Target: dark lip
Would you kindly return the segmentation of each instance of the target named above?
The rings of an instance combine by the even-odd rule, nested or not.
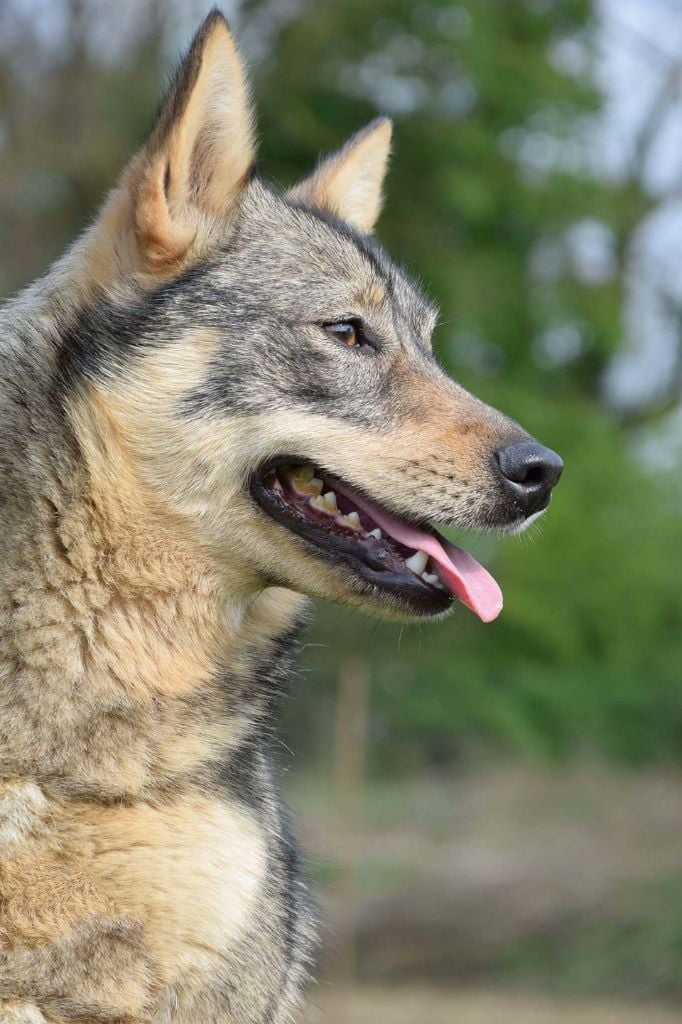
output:
[[[408,605],[411,612],[426,615],[442,614],[452,606],[452,596],[429,585],[408,570],[404,572],[395,572],[385,566],[371,545],[342,531],[327,527],[320,527],[297,514],[291,505],[264,484],[264,478],[280,464],[311,464],[309,459],[288,455],[271,459],[251,478],[249,489],[252,499],[263,512],[300,538],[316,557],[323,557],[326,561],[350,571],[366,587],[368,583],[383,596],[396,598],[403,605]],[[342,479],[320,467],[326,483],[344,485]],[[353,490],[364,493],[354,486]]]

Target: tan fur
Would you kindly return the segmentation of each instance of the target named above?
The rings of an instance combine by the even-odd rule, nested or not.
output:
[[[130,1020],[145,1019],[144,1005],[159,986],[173,986],[180,977],[207,979],[225,954],[225,942],[235,942],[263,877],[263,840],[249,813],[235,806],[227,812],[205,799],[187,799],[164,806],[99,807],[69,803],[68,814],[56,793],[46,800],[33,784],[19,783],[7,787],[0,867],[0,933],[6,950],[39,950],[64,935],[80,942],[74,928],[88,926],[87,943],[95,942],[118,975],[117,958],[104,950],[110,942],[106,928],[98,940],[87,922],[94,914],[145,921],[145,943],[155,968],[153,986],[136,984],[138,1004],[129,1003]],[[216,698],[210,676],[211,656],[216,659],[214,630],[220,618],[219,604],[188,581],[186,597],[178,588],[186,562],[176,548],[142,552],[127,543],[114,554],[111,565],[96,566],[85,562],[86,544],[79,549],[78,570],[107,577],[84,588],[72,586],[69,604],[79,636],[93,638],[82,658],[80,645],[54,642],[71,630],[65,604],[54,611],[25,592],[25,601],[32,607],[33,625],[19,634],[23,667],[15,675],[27,698],[39,708],[53,682],[59,690],[87,672],[89,691],[120,691],[133,701],[128,717],[161,695],[172,700],[193,690],[203,704]],[[167,725],[137,744],[139,761],[129,747],[120,759],[115,749],[102,749],[97,764],[83,765],[83,778],[89,785],[110,786],[129,801],[153,790],[155,779],[180,778],[250,729],[248,720],[205,722],[194,732],[178,731],[171,712]],[[222,658],[227,657],[235,673],[250,668],[249,644],[281,629],[301,601],[295,594],[273,591],[243,610],[239,644],[223,639]],[[41,603],[48,618],[61,615],[59,632],[43,636],[38,613]],[[28,987],[38,987],[34,967],[25,967]],[[76,524],[67,523],[64,534],[78,541]],[[50,714],[69,714],[68,704],[50,707]],[[152,577],[165,580],[163,592],[152,586]],[[107,536],[112,524],[103,517],[100,528]],[[37,1004],[44,1009],[51,1005],[47,996]],[[70,661],[72,681],[62,673]],[[106,987],[100,984],[98,998],[103,1001]],[[49,574],[58,583],[54,565]],[[56,1013],[53,1020],[71,1020]]]
[[[103,811],[88,805],[78,808],[79,838],[97,882],[114,896],[119,911],[145,922],[145,934],[158,966],[161,984],[175,985],[187,971],[211,972],[230,947],[239,942],[263,882],[266,856],[263,835],[249,812],[235,805],[226,813],[211,798],[187,797],[162,808],[144,804]]]
[[[10,448],[16,422],[24,429],[13,491],[0,592],[0,1021],[15,1024],[283,1024],[291,1020],[308,948],[309,917],[301,907],[294,856],[271,782],[265,732],[307,593],[397,616],[402,606],[354,584],[338,563],[319,557],[262,510],[249,493],[249,477],[273,457],[295,451],[399,512],[431,518],[475,516],[491,451],[509,433],[510,423],[447,379],[426,356],[433,316],[420,301],[408,329],[394,313],[409,292],[397,271],[382,277],[381,266],[348,231],[248,180],[254,152],[252,112],[241,61],[225,21],[214,12],[199,31],[147,144],[131,162],[96,222],[51,273],[16,302],[9,351],[19,357],[0,408]],[[340,273],[315,270],[315,311],[300,326],[301,343],[324,344],[325,324],[349,298],[385,340],[386,353],[375,354],[394,390],[371,426],[298,402],[243,411],[193,405],[225,356],[226,332],[179,317],[150,325],[159,300],[198,282],[181,272],[207,262],[217,303],[211,325],[235,291],[229,261],[211,260],[242,228],[249,199],[260,242],[254,264],[277,278],[272,310],[290,287],[291,267],[283,257],[281,278],[269,268],[268,214],[278,202],[316,258],[339,259]],[[330,211],[366,233],[376,222],[390,146],[391,124],[382,119],[361,132],[292,191],[294,198]],[[99,331],[103,350],[79,349],[97,336],[92,317],[99,309],[145,318],[151,336],[117,337],[118,317]],[[45,424],[21,390],[24,361],[31,344],[45,403]],[[324,284],[348,273],[347,293]]]
[[[293,197],[304,200],[325,209],[338,216],[362,232],[372,231],[380,213],[382,202],[382,188],[389,160],[392,131],[392,123],[383,117],[355,135],[338,153],[322,161],[312,176],[299,183],[290,192]]]
[[[48,809],[48,805],[40,788],[33,783],[25,780],[4,781],[0,788],[0,859],[11,856],[18,845],[24,842],[31,836],[44,831]]]
[[[282,559],[297,567],[302,588],[346,602],[353,600],[335,570],[300,550],[297,540],[263,517],[235,483],[243,478],[244,469],[286,449],[306,451],[310,458],[344,479],[370,491],[377,498],[410,515],[417,499],[424,515],[437,515],[445,494],[451,508],[457,492],[465,486],[474,494],[476,481],[486,473],[488,452],[509,425],[506,419],[444,377],[433,378],[407,360],[396,365],[394,374],[404,376],[403,391],[410,401],[397,423],[378,431],[304,412],[233,417],[192,424],[190,431],[175,415],[172,383],[168,405],[149,408],[134,396],[147,393],[147,382],[160,371],[171,383],[178,360],[177,382],[201,376],[200,360],[194,356],[191,338],[170,356],[164,352],[138,360],[133,385],[125,388],[113,387],[107,399],[126,423],[127,443],[145,474],[145,484],[188,529],[200,521],[203,541],[248,601],[259,585],[253,566],[272,566],[273,575]],[[160,467],[173,467],[172,475],[160,472]],[[173,458],[176,450],[183,453],[181,463]]]
[[[58,481],[47,481],[42,520],[33,524],[29,543],[7,581],[13,645],[4,649],[5,664],[29,701],[40,707],[48,696],[50,716],[70,714],[67,692],[77,692],[86,676],[89,691],[105,701],[126,700],[125,717],[133,723],[160,699],[170,702],[166,721],[155,722],[153,738],[140,718],[140,737],[119,756],[115,732],[93,761],[81,764],[82,781],[125,801],[126,806],[69,805],[67,817],[59,788],[44,792],[20,782],[7,814],[6,850],[17,835],[28,839],[0,873],[4,912],[2,926],[6,948],[29,950],[62,941],[96,943],[103,951],[112,940],[102,919],[144,920],[145,979],[132,986],[139,1004],[128,1003],[133,1020],[144,1020],[146,1002],[165,989],[210,977],[248,917],[264,873],[262,840],[248,813],[234,806],[216,816],[212,801],[197,797],[158,803],[155,794],[249,732],[248,719],[203,720],[199,729],[178,728],[173,704],[189,696],[207,706],[218,699],[212,674],[222,658],[237,677],[251,668],[253,647],[284,629],[303,601],[289,590],[262,590],[261,567],[285,561],[297,566],[307,589],[348,600],[334,569],[320,564],[254,508],[237,487],[244,468],[287,446],[305,445],[310,456],[352,482],[357,479],[397,507],[413,507],[416,488],[429,507],[428,469],[436,481],[452,469],[448,453],[457,448],[460,466],[475,468],[477,450],[496,429],[490,411],[456,387],[428,380],[407,363],[402,370],[413,405],[401,424],[378,433],[309,414],[239,417],[190,424],[177,414],[177,400],[209,371],[217,339],[209,332],[193,332],[179,342],[136,357],[126,377],[82,390],[69,410],[87,471],[87,500],[73,504]],[[37,968],[25,968],[35,987]],[[35,1005],[42,1010],[52,1005],[43,997]],[[47,820],[50,839],[40,838]]]
[[[13,1001],[6,1001],[2,1007],[3,1019],[3,1024],[43,1024],[47,1021],[44,1016],[33,1003],[11,1000]]]
[[[360,290],[356,297],[357,306],[362,310],[380,310],[387,299],[385,286],[379,281],[373,280]]]
[[[74,306],[88,303],[99,289],[110,291],[135,279],[145,288],[172,277],[199,260],[224,240],[229,230],[229,216],[255,157],[254,120],[244,68],[232,35],[222,19],[213,19],[197,38],[184,73],[173,86],[169,114],[161,118],[148,144],[135,156],[108,197],[96,221],[72,247],[52,280],[56,304],[67,289]],[[171,179],[167,196],[164,186],[168,168]]]
[[[247,718],[204,720],[193,730],[176,726],[172,703],[191,694],[206,707],[219,699],[212,673],[220,663],[229,663],[235,675],[251,670],[251,647],[284,629],[303,599],[288,591],[245,592],[242,601],[223,607],[214,554],[145,480],[131,448],[131,437],[153,443],[154,408],[143,421],[141,410],[93,387],[73,408],[72,415],[89,472],[88,502],[65,505],[59,483],[47,481],[43,520],[34,522],[24,557],[3,580],[13,642],[2,650],[0,670],[12,675],[25,700],[53,717],[71,715],[69,692],[78,691],[85,676],[89,692],[114,703],[125,699],[131,723],[159,698],[171,701],[166,721],[155,721],[152,736],[141,718],[139,739],[119,754],[115,732],[93,761],[81,765],[82,782],[132,801],[152,792],[164,780],[180,778],[245,735],[251,727]],[[0,934],[6,950],[51,950],[56,939],[99,949],[117,976],[119,956],[105,950],[119,942],[119,933],[98,922],[123,916],[145,922],[145,949],[155,972],[129,989],[125,1021],[147,1020],[144,1006],[163,985],[172,987],[181,975],[202,984],[225,954],[225,941],[235,942],[263,876],[263,841],[248,813],[237,807],[217,813],[210,799],[104,809],[70,803],[67,816],[59,794],[24,782],[8,782],[0,797]],[[211,338],[201,335],[183,350],[189,363],[178,369],[178,378],[200,372],[212,351]],[[40,964],[22,967],[28,986],[40,993]],[[67,1020],[45,994],[37,1003],[55,1021]],[[160,370],[157,356],[145,360],[144,372],[150,385]],[[118,1021],[121,1001],[112,997],[111,1014],[100,1019]],[[97,992],[100,1008],[109,997],[103,980]],[[166,390],[168,423],[174,394],[172,386]],[[38,1008],[21,1009],[28,1022]],[[36,738],[27,734],[26,758]],[[13,959],[14,983],[22,965]],[[14,742],[14,754],[22,756],[21,744]]]
[[[213,22],[204,38],[195,43],[184,77],[172,120],[161,119],[146,149],[131,170],[127,185],[133,194],[133,221],[141,256],[146,269],[159,273],[178,264],[191,247],[200,249],[204,241],[199,235],[207,232],[206,217],[216,218],[222,229],[252,163],[254,155],[252,119],[244,73],[233,38],[223,20]]]
[[[35,856],[24,854],[6,862],[0,869],[0,885],[3,896],[3,905],[0,920],[6,946],[36,948],[54,939],[88,915],[96,913],[113,914],[114,904],[98,891],[89,877],[70,870],[56,854],[43,853]]]

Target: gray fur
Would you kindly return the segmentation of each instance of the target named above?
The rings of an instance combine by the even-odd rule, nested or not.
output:
[[[517,425],[479,402],[444,375],[430,350],[436,310],[374,240],[353,230],[333,213],[280,193],[253,175],[239,184],[237,204],[187,267],[153,278],[125,264],[122,239],[112,241],[112,281],[91,280],[94,228],[47,275],[6,306],[0,317],[0,524],[4,565],[0,589],[0,796],[0,924],[9,944],[0,954],[0,1007],[25,1000],[57,1023],[86,1019],[111,1024],[284,1024],[292,1019],[312,954],[312,918],[277,783],[271,748],[279,697],[287,688],[302,619],[299,592],[319,594],[390,615],[410,613],[398,601],[332,564],[265,516],[250,499],[249,478],[296,432],[293,454],[324,464],[394,510],[415,518],[482,526],[505,525],[491,454],[497,445],[525,435]],[[162,153],[202,71],[203,48],[222,19],[214,12],[201,30],[163,108],[148,154]],[[227,921],[234,907],[245,908],[229,934],[194,934],[213,913],[211,888],[235,868],[234,899],[216,898]],[[362,318],[367,345],[348,349],[324,325],[347,317]],[[205,365],[190,366],[187,353],[201,357],[201,335],[213,346]],[[189,867],[165,888],[160,862],[169,875],[182,855]],[[45,815],[31,819],[23,804],[38,793]],[[183,842],[207,823],[207,836],[189,854]],[[347,434],[370,453],[362,459],[337,440]],[[33,877],[44,881],[49,894],[32,906]],[[177,385],[177,356],[184,360],[191,383]],[[193,890],[194,868],[211,881]],[[237,852],[220,869],[226,843]],[[167,849],[154,846],[167,833]]]

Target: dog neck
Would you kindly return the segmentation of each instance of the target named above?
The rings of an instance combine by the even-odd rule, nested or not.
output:
[[[90,795],[106,800],[133,800],[194,784],[260,731],[269,715],[302,598],[274,587],[256,592],[240,588],[238,579],[229,579],[183,527],[141,497],[131,483],[131,471],[114,442],[95,477],[84,462],[57,458],[54,447],[32,453],[44,462],[38,475],[25,481],[10,537],[0,597],[0,770],[5,775],[29,776],[68,795]]]

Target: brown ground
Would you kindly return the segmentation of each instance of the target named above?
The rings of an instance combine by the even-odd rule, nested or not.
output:
[[[371,790],[366,796],[363,820],[344,821],[329,795],[317,789],[294,791],[293,802],[302,815],[304,841],[325,877],[321,895],[329,930],[335,937],[349,925],[348,914],[353,917],[364,978],[377,983],[427,976],[448,984],[474,975],[501,950],[524,938],[557,933],[567,922],[617,919],[632,889],[682,869],[682,775],[652,771],[635,773],[617,772],[591,764],[551,773],[513,766],[449,781],[421,779]]]
[[[642,1001],[630,1001],[607,983],[602,991],[616,994],[599,1001],[569,1001],[543,994],[500,992],[512,983],[496,973],[500,955],[527,940],[539,941],[622,919],[635,892],[682,872],[682,775],[671,772],[618,772],[593,763],[549,773],[513,766],[451,780],[425,779],[373,788],[365,795],[363,816],[344,820],[331,793],[316,780],[295,790],[292,797],[313,867],[317,869],[327,961],[313,998],[322,1009],[312,1010],[306,1024],[541,1024],[669,1024],[682,1022],[682,1008],[668,1008],[636,987]],[[342,1014],[332,993],[350,977],[353,957],[358,961],[364,986]],[[522,985],[560,989],[555,978],[529,977]]]
[[[305,1024],[417,1024],[680,1024],[681,1013],[644,1004],[631,1005],[607,1001],[558,1001],[536,996],[507,993],[487,993],[472,990],[445,992],[422,987],[405,989],[363,989],[342,1002],[336,1002],[329,996],[326,1001],[318,997],[318,1005],[311,1007]]]

